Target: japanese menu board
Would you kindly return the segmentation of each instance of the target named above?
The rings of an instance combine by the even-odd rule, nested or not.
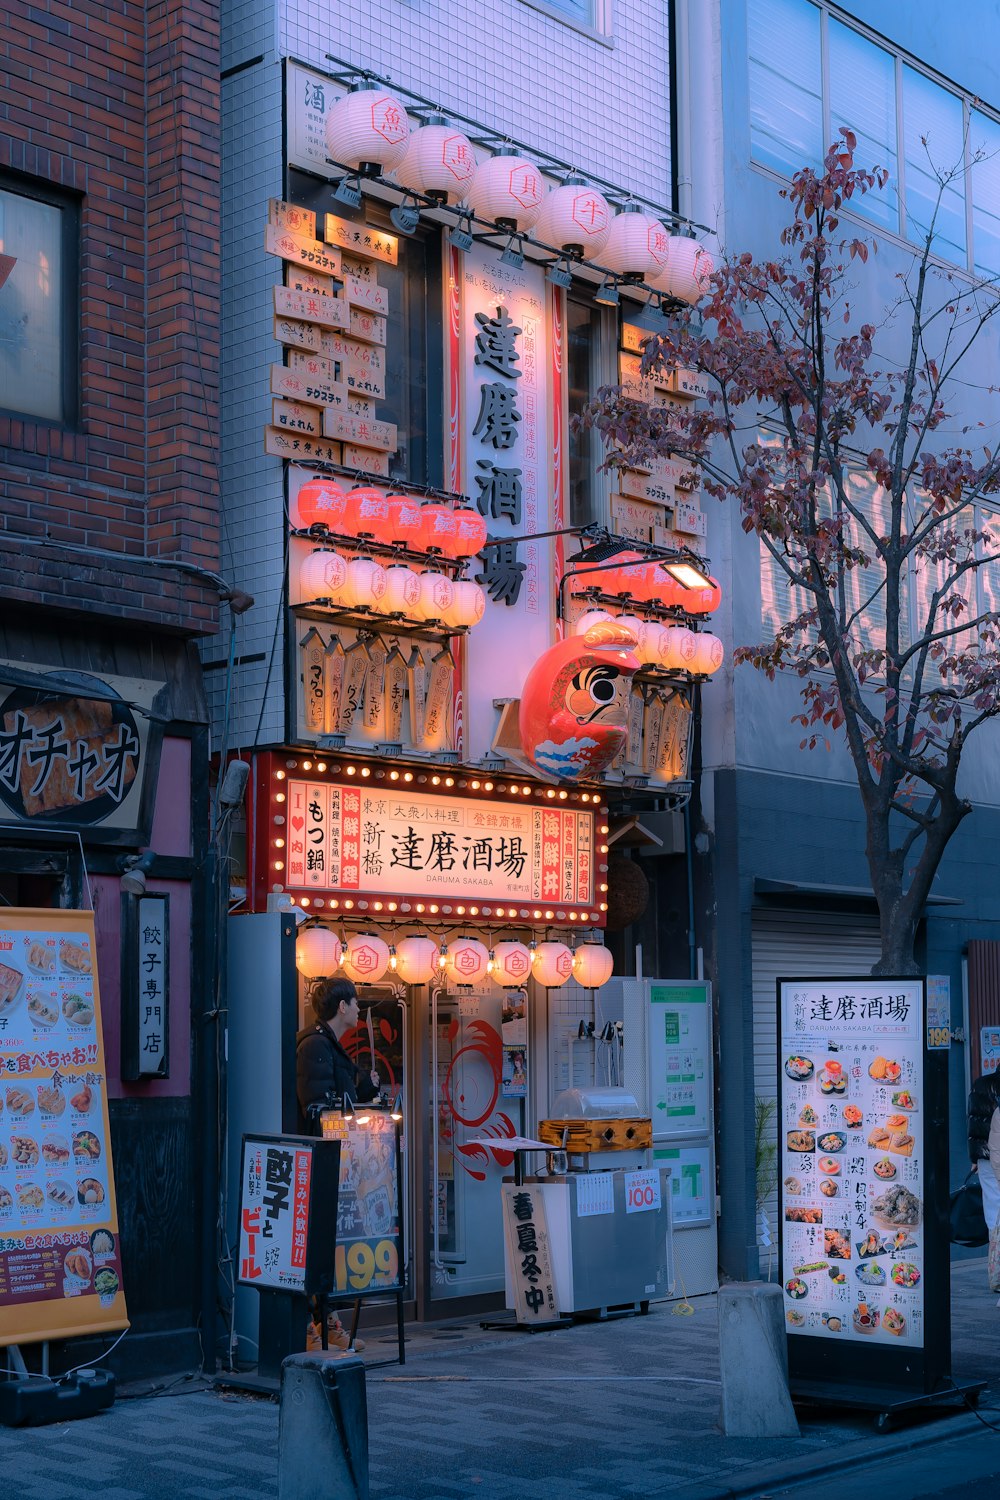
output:
[[[831,1340],[922,1349],[925,1331],[925,1118],[923,1050],[923,980],[908,979],[779,980],[780,1113],[779,1130],[782,1272],[787,1333]]]
[[[399,1164],[396,1122],[386,1113],[374,1110],[363,1123],[330,1110],[321,1116],[324,1139],[339,1140],[341,1147],[333,1294],[353,1295],[400,1289],[405,1275],[399,1188]]]
[[[312,1147],[308,1141],[295,1142],[285,1139],[245,1137],[243,1147],[239,1228],[238,1281],[258,1287],[304,1293],[313,1172]]]
[[[111,1152],[93,913],[73,910],[5,908],[0,915],[0,1345],[104,1332],[127,1327]]]

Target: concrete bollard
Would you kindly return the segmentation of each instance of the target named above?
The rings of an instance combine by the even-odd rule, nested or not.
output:
[[[779,1437],[800,1435],[788,1388],[787,1349],[783,1320],[784,1302],[781,1286],[761,1283],[723,1285],[718,1294],[722,1393],[721,1424],[724,1435],[746,1437]]]
[[[364,1363],[356,1354],[302,1354],[290,1355],[282,1362],[280,1396],[278,1462],[278,1500],[369,1500],[368,1427]]]

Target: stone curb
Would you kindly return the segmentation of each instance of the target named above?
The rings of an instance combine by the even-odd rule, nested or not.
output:
[[[745,1500],[749,1497],[766,1496],[781,1488],[818,1478],[900,1453],[909,1453],[915,1448],[962,1437],[981,1428],[982,1424],[974,1414],[955,1407],[955,1419],[937,1418],[931,1429],[921,1433],[911,1429],[884,1436],[873,1432],[871,1440],[860,1440],[834,1450],[823,1450],[813,1459],[802,1457],[780,1461],[743,1471],[719,1483],[700,1482],[662,1492],[673,1500]]]

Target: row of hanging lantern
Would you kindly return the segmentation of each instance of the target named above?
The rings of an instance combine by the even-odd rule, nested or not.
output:
[[[713,633],[701,630],[696,632],[679,623],[664,625],[655,620],[648,620],[626,613],[615,615],[603,610],[589,610],[579,617],[574,626],[575,634],[585,634],[590,627],[603,620],[611,619],[633,631],[638,643],[635,654],[643,665],[696,675],[710,676],[720,669],[724,658],[723,642]]]
[[[662,220],[631,201],[617,214],[604,196],[575,172],[548,192],[537,165],[508,148],[478,163],[471,140],[437,114],[411,132],[404,104],[379,87],[357,87],[337,101],[327,117],[327,148],[333,160],[361,175],[377,176],[392,170],[401,189],[437,204],[460,205],[461,211],[516,237],[531,230],[538,241],[560,252],[562,269],[552,279],[570,285],[570,258],[595,262],[612,276],[606,301],[617,300],[613,277],[637,285],[641,283],[670,298],[692,305],[704,294],[715,266],[711,254],[697,239],[669,232]],[[411,210],[409,221],[396,219],[397,227],[416,227],[418,212]]]
[[[570,588],[573,593],[593,592],[619,598],[628,606],[637,603],[681,610],[692,615],[712,614],[720,607],[722,595],[718,581],[687,562],[647,560],[640,552],[622,551],[616,560],[619,566],[588,569],[584,564],[579,573],[570,575]]]
[[[476,938],[464,936],[444,945],[427,936],[407,936],[394,946],[372,932],[352,934],[345,945],[331,928],[320,925],[305,927],[296,940],[296,967],[307,981],[329,976],[339,968],[355,983],[375,983],[391,972],[406,984],[426,984],[439,976],[467,988],[491,979],[503,988],[520,988],[531,978],[548,988],[560,987],[571,979],[586,988],[598,988],[612,976],[613,960],[610,951],[598,941],[584,940],[574,950],[557,940],[528,945],[515,940],[498,942],[490,948]]]
[[[384,562],[367,554],[373,546],[395,548],[461,564],[480,551],[487,538],[486,520],[472,509],[433,502],[422,503],[409,495],[395,494],[372,487],[345,488],[330,479],[307,481],[296,497],[299,522],[305,529],[319,524],[358,548],[358,555],[345,556],[333,547],[320,547],[303,557],[297,574],[301,602],[321,601],[337,609],[370,611],[380,615],[405,617],[413,623],[434,622],[456,630],[470,628],[483,618],[486,600],[484,590],[472,580],[452,577],[431,566],[418,569],[401,560]]]

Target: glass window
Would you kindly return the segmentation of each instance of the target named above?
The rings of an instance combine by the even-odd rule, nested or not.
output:
[[[751,153],[755,161],[790,176],[805,165],[820,168],[824,154],[821,80],[820,13],[817,8],[800,0],[748,0],[748,29]]]
[[[841,125],[850,128],[857,136],[856,163],[865,168],[884,167],[890,172],[889,181],[884,189],[875,189],[851,200],[851,209],[898,233],[899,227],[895,71],[895,60],[889,53],[831,17],[829,24],[829,57],[831,136],[835,138]]]
[[[903,144],[905,153],[906,235],[917,242],[924,241],[934,221],[934,252],[944,258],[966,265],[966,232],[963,165],[964,157],[963,101],[908,66],[903,66]],[[942,179],[952,178],[942,189]]]
[[[76,335],[75,211],[69,205],[0,183],[0,252],[16,261],[0,296],[0,408],[66,425],[76,419]]]
[[[972,111],[969,144],[970,149],[974,260],[975,273],[985,277],[996,277],[1000,272],[1000,124],[977,111]]]
[[[610,326],[610,315],[592,302],[569,295],[566,301],[567,374],[569,427],[568,448],[568,481],[569,485],[567,526],[585,526],[595,522],[609,524],[606,503],[609,481],[598,471],[604,456],[602,441],[593,431],[573,431],[573,418],[579,416],[601,387],[617,382],[617,368],[613,361],[614,338]]]

